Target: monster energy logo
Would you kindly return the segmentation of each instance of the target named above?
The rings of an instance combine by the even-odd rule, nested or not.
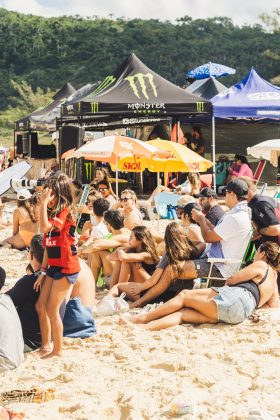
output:
[[[98,113],[99,107],[99,103],[97,102],[93,102],[89,105],[91,105],[91,112],[94,113]]]
[[[204,112],[204,102],[196,102],[197,112]]]
[[[155,84],[154,85],[153,75],[150,73],[145,74],[141,73],[134,74],[136,75],[126,77],[124,80],[126,80],[129,82],[130,86],[132,89],[135,96],[140,99],[140,96],[138,88],[136,84],[137,80],[139,84],[141,89],[142,95],[148,100],[149,100],[149,96],[147,92],[147,89],[146,82],[148,82],[148,85],[152,90],[154,96],[157,97],[157,90]]]
[[[90,96],[94,96],[100,93],[105,89],[109,87],[109,86],[115,82],[116,78],[113,76],[107,76],[97,87],[90,95]]]

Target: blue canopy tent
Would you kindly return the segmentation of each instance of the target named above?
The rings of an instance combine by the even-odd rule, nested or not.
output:
[[[212,149],[213,157],[213,162],[215,158],[215,117],[224,118],[238,118],[267,119],[280,120],[280,88],[271,84],[260,77],[254,69],[253,67],[248,75],[240,82],[229,88],[225,91],[217,95],[211,99],[213,106],[212,129],[212,139],[213,145]],[[214,185],[215,183],[215,172],[214,175]]]

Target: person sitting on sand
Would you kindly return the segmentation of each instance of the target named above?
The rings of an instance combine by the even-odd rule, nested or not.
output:
[[[4,294],[0,293],[0,368],[0,373],[17,368],[24,360],[24,352],[23,354],[24,346],[21,324],[15,307],[10,297]],[[0,266],[0,291],[4,285],[6,276],[5,271]]]
[[[154,310],[131,318],[131,323],[143,324],[143,328],[155,331],[170,327],[184,323],[194,324],[223,322],[230,324],[237,324],[242,322],[252,315],[256,308],[280,308],[279,294],[277,284],[277,272],[280,268],[280,251],[278,243],[266,242],[260,246],[255,255],[253,263],[230,277],[226,281],[225,286],[196,290],[183,290],[174,298],[168,301]],[[120,319],[120,323],[125,324],[128,322],[124,319]]]
[[[153,287],[159,280],[163,271],[161,264],[167,265],[181,263],[183,261],[187,261],[191,259],[197,258],[201,255],[205,248],[205,244],[204,241],[194,243],[188,239],[188,233],[183,224],[179,224],[176,222],[172,222],[166,227],[165,236],[165,248],[166,252],[159,263],[153,275],[149,276],[143,283],[129,284],[125,287],[125,291],[131,300],[136,302],[130,306],[133,307],[138,307],[145,295],[140,298],[141,293]]]
[[[199,258],[192,259],[181,263],[182,267],[177,273],[168,266],[168,259],[163,257],[159,264],[157,269],[151,279],[153,286],[147,291],[145,295],[135,302],[135,307],[144,305],[157,297],[167,290],[173,280],[178,279],[186,280],[186,288],[191,288],[193,283],[189,281],[198,278],[208,276],[210,265],[206,258],[229,258],[241,261],[243,257],[251,236],[252,229],[246,199],[248,188],[246,183],[239,179],[235,179],[228,184],[225,199],[225,203],[230,210],[223,216],[215,227],[210,227],[206,221],[203,213],[194,209],[192,211],[192,217],[200,226],[204,241],[209,244],[206,249],[205,253]],[[212,273],[214,277],[223,278],[228,278],[235,272],[238,267],[238,263],[232,264],[218,263],[213,266]]]
[[[193,220],[192,215],[192,210],[194,209],[200,211],[201,211],[201,209],[199,205],[195,203],[189,203],[183,208],[183,212],[181,216],[182,223],[186,229],[186,232],[188,239],[194,243],[199,242],[204,243],[204,240],[202,236],[200,226]]]
[[[90,225],[91,226],[87,225],[89,229],[83,229],[82,234],[83,238],[88,237],[88,238],[84,244],[85,247],[97,239],[103,239],[109,233],[107,228],[104,222],[104,215],[109,209],[110,205],[108,201],[102,198],[94,200],[92,207],[92,214],[90,214]]]
[[[127,247],[129,242],[130,230],[124,227],[124,216],[117,210],[108,210],[104,215],[104,222],[108,230],[111,234],[110,238],[98,239],[86,246],[82,246],[79,250],[80,257],[87,256],[88,264],[92,271],[94,277],[97,281],[102,268],[102,275],[105,277],[111,276],[113,268],[113,262],[108,260],[107,257],[111,252],[111,250],[120,247]]]
[[[110,206],[110,208],[114,207],[114,206],[116,203],[116,199],[114,194],[112,190],[109,182],[104,180],[105,181],[100,181],[98,184],[98,192],[100,192],[102,196],[102,198],[107,200],[109,202]]]
[[[114,295],[116,291],[126,292],[126,286],[128,282],[142,283],[149,278],[154,272],[159,261],[159,257],[156,250],[156,246],[149,229],[145,226],[137,226],[132,229],[129,240],[129,247],[125,249],[118,249],[107,257],[110,260],[115,262],[112,274],[111,282],[110,284],[111,294]]]
[[[17,207],[13,213],[13,232],[12,236],[5,239],[0,245],[3,246],[9,244],[13,248],[20,250],[25,249],[30,246],[30,242],[35,233],[38,232],[39,226],[39,222],[38,211],[36,203],[33,198],[29,190],[25,189],[22,189],[17,192]]]
[[[132,228],[136,226],[143,225],[143,221],[142,216],[136,205],[137,201],[137,197],[134,191],[128,189],[121,191],[121,196],[117,203],[115,204],[114,209],[118,209],[122,213],[124,217],[124,225],[127,229],[132,230]]]

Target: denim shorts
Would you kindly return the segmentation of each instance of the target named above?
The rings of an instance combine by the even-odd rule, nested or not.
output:
[[[49,266],[46,271],[46,275],[51,278],[55,280],[59,280],[64,277],[66,277],[69,282],[73,285],[76,283],[79,273],[80,272],[69,274],[62,273],[62,267],[50,266]]]
[[[222,287],[212,287],[212,289],[219,293],[213,298],[213,299],[217,306],[218,316],[218,320],[226,323],[233,324],[237,324],[242,322],[248,318],[253,312],[256,308],[256,301],[251,292],[241,287],[230,287],[226,285]]]

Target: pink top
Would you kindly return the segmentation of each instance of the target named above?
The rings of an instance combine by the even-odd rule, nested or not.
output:
[[[243,176],[247,176],[248,177],[253,178],[253,173],[250,167],[245,163],[242,163],[238,172],[234,171],[233,170],[232,175],[239,177]]]

